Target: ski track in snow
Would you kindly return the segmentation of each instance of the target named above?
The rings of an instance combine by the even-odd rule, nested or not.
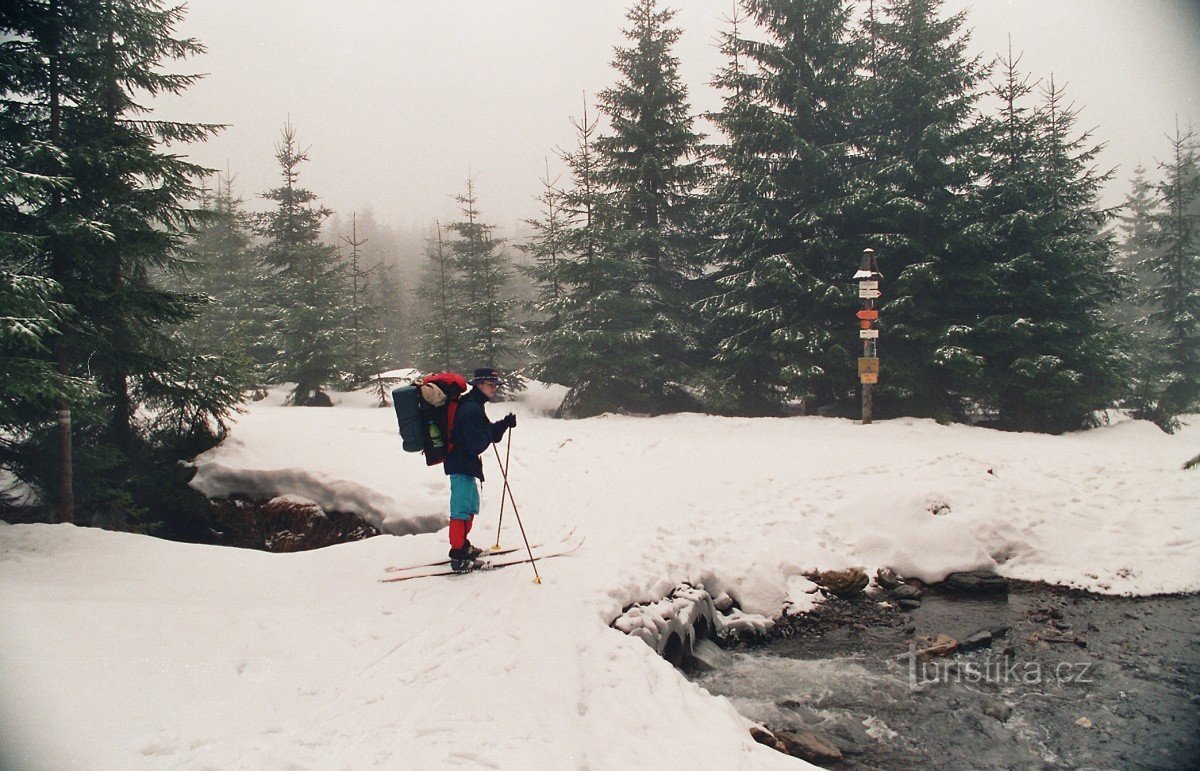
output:
[[[773,615],[806,586],[805,570],[885,566],[933,581],[954,570],[988,567],[1015,578],[1046,580],[1103,592],[1141,594],[1200,590],[1200,471],[1180,471],[1200,440],[1200,419],[1174,437],[1135,421],[1060,437],[1012,434],[915,420],[884,421],[868,427],[829,418],[754,420],[681,415],[650,419],[616,416],[569,422],[540,418],[545,406],[493,405],[492,416],[516,409],[510,478],[530,541],[550,543],[577,526],[586,543],[577,554],[541,562],[542,585],[523,564],[490,573],[381,584],[387,566],[429,561],[444,554],[447,483],[441,472],[402,452],[391,410],[371,409],[366,394],[347,394],[334,410],[283,408],[279,391],[241,416],[229,442],[197,460],[197,486],[206,491],[302,495],[330,508],[356,509],[394,535],[312,552],[282,555],[180,544],[66,526],[0,526],[0,723],[4,738],[0,766],[91,768],[352,768],[463,765],[489,767],[796,767],[798,762],[754,744],[732,706],[687,681],[645,645],[606,626],[629,603],[663,598],[681,581],[702,581],[713,594],[728,590],[747,611]],[[494,455],[487,455],[483,507],[471,540],[489,546],[495,539],[501,482]],[[503,544],[521,543],[511,507],[506,505]]]

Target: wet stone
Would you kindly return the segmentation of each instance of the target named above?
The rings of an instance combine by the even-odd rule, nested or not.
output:
[[[901,600],[908,599],[919,599],[922,595],[921,591],[916,587],[910,584],[902,584],[893,590],[893,594],[896,598]]]
[[[1006,722],[1011,716],[1013,711],[1013,707],[1004,702],[994,699],[988,699],[983,702],[981,709],[982,713],[997,720],[1002,723]]]
[[[1007,579],[992,572],[982,571],[976,571],[952,573],[947,576],[944,583],[947,588],[958,592],[969,594],[991,594],[1006,593],[1010,587]]]
[[[938,634],[934,636],[920,638],[914,641],[916,653],[919,657],[940,657],[949,656],[959,648],[959,642],[944,634]]]
[[[856,568],[852,568],[842,571],[832,571],[820,572],[807,577],[836,596],[844,598],[852,597],[862,593],[869,583],[869,579],[865,572]]]
[[[843,758],[842,752],[830,738],[810,729],[801,729],[794,732],[780,731],[777,735],[789,754],[810,762],[822,762],[837,761]]]
[[[887,568],[882,568],[877,571],[875,580],[878,585],[886,590],[892,591],[902,584],[901,580],[894,570]]]
[[[969,636],[960,643],[960,650],[965,651],[969,651],[990,646],[994,638],[992,632],[988,630],[981,630]]]

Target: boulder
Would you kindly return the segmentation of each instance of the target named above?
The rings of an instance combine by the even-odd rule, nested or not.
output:
[[[945,585],[948,589],[967,594],[1007,594],[1009,586],[1009,580],[993,572],[985,570],[952,573],[945,577]]]
[[[850,568],[846,570],[818,572],[807,576],[812,581],[838,597],[847,598],[861,594],[868,584],[869,579],[865,572],[857,568]]]
[[[325,513],[317,503],[301,496],[289,494],[275,497],[263,504],[261,511],[264,516],[276,518],[280,517],[287,518],[296,522],[308,522],[315,519],[326,517]]]
[[[941,657],[948,656],[956,651],[959,647],[959,642],[944,634],[939,634],[934,637],[921,637],[914,641],[915,651],[918,659],[925,660],[934,657]]]
[[[895,571],[890,568],[881,568],[877,571],[875,580],[878,585],[888,591],[892,591],[901,585],[902,581]]]
[[[964,652],[991,646],[994,637],[991,631],[984,629],[976,632],[968,637],[960,643],[959,649]]]
[[[684,668],[693,672],[705,672],[714,670],[723,664],[728,660],[728,655],[711,640],[700,640],[694,643],[693,652],[684,654]]]
[[[749,730],[753,739],[758,743],[776,750],[782,753],[787,753],[786,747],[775,735],[763,728],[758,726],[751,726]]]
[[[794,732],[780,731],[777,735],[788,754],[806,761],[814,763],[837,761],[843,758],[842,752],[830,738],[809,729],[801,729]]]
[[[898,599],[918,599],[922,596],[922,592],[917,587],[910,584],[902,584],[893,589],[892,594]]]

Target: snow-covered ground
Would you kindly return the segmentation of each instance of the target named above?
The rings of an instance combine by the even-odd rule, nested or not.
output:
[[[1200,470],[1180,469],[1200,448],[1200,417],[1173,437],[1134,420],[1060,437],[1006,433],[913,419],[866,425],[834,418],[734,419],[689,414],[656,418],[609,416],[570,422],[547,417],[562,392],[534,384],[519,404],[490,405],[492,418],[517,411],[510,479],[530,540],[553,542],[573,529],[587,540],[575,555],[542,562],[540,586],[526,564],[484,574],[380,584],[387,566],[435,560],[445,555],[446,477],[401,450],[393,413],[364,393],[342,395],[335,409],[284,408],[282,390],[249,407],[226,444],[198,459],[197,486],[209,493],[298,494],[332,508],[356,510],[396,535],[307,553],[282,555],[183,544],[65,526],[0,526],[0,762],[28,768],[336,768],[495,765],[505,767],[794,767],[797,762],[755,744],[732,706],[689,683],[641,641],[608,628],[626,604],[661,598],[684,580],[733,595],[747,611],[771,615],[809,601],[802,573],[817,569],[890,567],[931,581],[957,569],[990,568],[1013,578],[1037,579],[1114,594],[1200,591]],[[494,454],[486,456],[483,512],[471,539],[483,547],[494,541],[502,486]],[[500,543],[521,544],[509,506]]]

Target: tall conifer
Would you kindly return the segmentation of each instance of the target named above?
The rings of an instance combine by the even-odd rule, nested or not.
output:
[[[370,241],[359,235],[357,216],[354,212],[352,219],[350,236],[341,236],[341,240],[350,248],[344,260],[348,268],[349,290],[350,381],[351,386],[361,387],[374,377],[376,387],[382,392],[378,376],[385,369],[390,358],[385,341],[385,332],[383,322],[384,310],[377,301],[378,294],[374,288],[385,270],[382,260],[371,266],[363,247]]]
[[[532,318],[528,325],[531,346],[538,355],[539,342],[555,334],[563,323],[564,302],[568,288],[564,269],[567,255],[567,237],[569,233],[568,213],[564,209],[564,194],[560,187],[558,178],[551,178],[547,161],[547,169],[541,181],[543,189],[537,200],[541,207],[540,217],[525,221],[534,231],[530,240],[518,247],[533,260],[531,265],[520,270],[533,281],[536,294],[530,305]],[[561,382],[562,378],[551,374],[551,382]]]
[[[289,119],[282,130],[275,154],[283,179],[282,185],[261,195],[276,203],[276,209],[261,216],[259,230],[266,241],[263,247],[263,260],[274,270],[270,277],[278,317],[274,324],[276,357],[271,369],[273,381],[295,383],[288,401],[296,406],[326,406],[332,403],[324,389],[334,385],[349,368],[350,328],[348,304],[348,277],[346,267],[337,257],[335,247],[320,242],[321,226],[330,213],[327,208],[315,205],[316,193],[299,186],[299,166],[308,160],[308,154],[298,146],[296,132]]]
[[[1144,290],[1155,283],[1154,275],[1146,266],[1156,249],[1152,241],[1154,234],[1153,216],[1161,205],[1157,193],[1156,186],[1148,179],[1145,167],[1139,163],[1133,170],[1129,191],[1118,216],[1119,221],[1121,266],[1129,282],[1127,292],[1114,316],[1135,333],[1138,328],[1137,322],[1146,316],[1151,309],[1143,304]]]
[[[200,315],[182,329],[189,343],[203,350],[220,351],[240,364],[248,380],[254,383],[264,382],[273,354],[270,342],[268,295],[269,284],[264,266],[251,244],[252,216],[243,209],[243,202],[234,192],[232,174],[217,175],[214,189],[205,191],[201,204],[207,216],[192,228],[188,245],[189,261],[185,285],[191,290],[204,295],[209,299]]]
[[[659,9],[656,0],[638,0],[628,13],[627,47],[617,47],[613,64],[621,79],[600,94],[600,108],[610,121],[610,132],[596,139],[595,180],[604,193],[595,212],[599,238],[595,252],[587,256],[589,295],[578,300],[593,304],[594,326],[579,330],[579,365],[566,405],[577,415],[609,410],[662,411],[690,404],[683,386],[694,378],[697,357],[694,282],[703,265],[699,189],[704,177],[699,134],[695,133],[686,91],[672,50],[681,30],[670,26],[674,11]]]
[[[852,391],[854,340],[845,316],[854,303],[844,282],[857,242],[852,239],[848,207],[854,196],[855,122],[865,50],[851,32],[848,7],[840,0],[799,3],[786,0],[753,0],[744,4],[750,18],[766,36],[760,41],[741,37],[736,26],[722,39],[729,62],[714,82],[726,92],[724,108],[712,117],[729,141],[715,150],[720,166],[712,197],[718,235],[713,296],[702,305],[718,338],[714,383],[726,409],[749,414],[778,414],[788,399],[802,398],[808,405],[831,405]]]
[[[970,408],[969,385],[961,382],[961,371],[971,365],[956,334],[953,307],[963,271],[957,263],[967,247],[958,237],[975,218],[965,204],[980,171],[984,126],[975,109],[986,72],[978,57],[968,58],[965,12],[941,19],[942,0],[886,0],[865,24],[872,51],[871,75],[863,104],[866,154],[870,162],[864,174],[866,200],[860,206],[861,217],[880,254],[880,267],[885,276],[881,350],[887,361],[876,395],[876,413],[963,418]]]
[[[610,321],[623,299],[609,290],[607,263],[602,256],[600,212],[604,197],[597,176],[597,159],[595,148],[597,121],[590,117],[585,96],[582,119],[571,119],[576,131],[576,147],[559,153],[571,173],[559,199],[562,222],[561,249],[555,272],[559,279],[557,300],[543,305],[542,311],[556,319],[555,325],[541,328],[530,341],[536,359],[529,370],[541,380],[573,386],[564,403],[564,414],[587,413],[578,397],[591,395],[603,400],[603,383],[607,382],[607,347],[604,343]]]
[[[224,382],[191,379],[196,362],[173,333],[173,327],[196,314],[198,299],[159,287],[155,279],[178,270],[187,227],[196,216],[197,182],[207,171],[161,149],[162,144],[196,141],[211,135],[219,126],[155,120],[137,98],[184,91],[198,76],[160,73],[163,62],[183,59],[203,50],[194,40],[173,37],[185,10],[153,0],[112,0],[104,3],[22,3],[5,5],[0,20],[4,32],[3,103],[6,147],[34,147],[17,168],[65,181],[45,199],[27,202],[25,232],[39,237],[34,268],[61,286],[60,301],[72,308],[72,319],[54,341],[56,366],[61,377],[87,373],[100,395],[88,411],[66,400],[46,420],[47,429],[57,423],[60,449],[54,463],[34,463],[31,482],[58,505],[60,519],[70,519],[76,500],[91,520],[124,527],[151,522],[149,511],[181,491],[184,477],[175,466],[177,441],[143,420],[144,408],[186,432],[213,435],[238,397]],[[58,484],[49,484],[44,469],[57,466]]]
[[[413,346],[414,364],[418,369],[428,372],[450,371],[459,366],[459,354],[462,342],[458,320],[462,312],[461,289],[457,276],[457,268],[453,252],[443,234],[441,223],[436,223],[436,235],[427,239],[425,254],[426,259],[416,286],[413,292],[422,310],[415,321],[416,333]]]
[[[1142,269],[1154,277],[1141,295],[1143,303],[1151,308],[1146,320],[1152,342],[1152,363],[1146,372],[1139,413],[1156,420],[1163,429],[1174,431],[1178,424],[1178,414],[1200,410],[1200,143],[1192,131],[1184,132],[1177,128],[1174,136],[1170,138],[1171,156],[1159,165],[1163,177],[1156,190],[1162,206],[1151,215],[1153,229],[1148,241],[1152,249],[1141,262]]]
[[[450,242],[459,284],[458,295],[461,305],[453,321],[460,329],[461,345],[456,358],[461,369],[480,367],[504,368],[511,365],[515,327],[512,313],[515,303],[506,293],[512,270],[501,240],[494,236],[495,226],[484,222],[478,207],[473,180],[468,179],[466,192],[456,197],[463,218],[449,224],[447,228],[458,236]]]
[[[1075,111],[1063,104],[1063,93],[1050,80],[1042,106],[1035,110],[1025,103],[1032,88],[1016,71],[1016,63],[1010,56],[996,92],[1004,106],[993,128],[987,182],[979,192],[979,220],[967,235],[982,238],[960,258],[976,271],[959,284],[959,308],[975,307],[974,318],[957,319],[967,326],[960,332],[977,370],[969,392],[993,411],[1000,424],[1011,429],[1059,432],[1089,425],[1097,412],[1115,403],[1122,396],[1124,339],[1111,319],[1111,305],[1118,299],[1121,286],[1112,237],[1103,233],[1113,213],[1098,206],[1099,189],[1107,177],[1091,168],[1099,148],[1089,144],[1089,134],[1074,135]]]

